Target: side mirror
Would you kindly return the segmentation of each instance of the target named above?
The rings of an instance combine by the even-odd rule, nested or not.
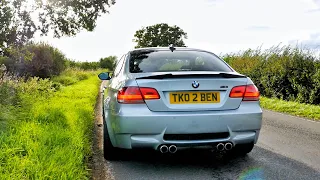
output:
[[[98,76],[100,80],[109,80],[112,78],[110,77],[108,72],[104,72],[106,73],[100,73]]]

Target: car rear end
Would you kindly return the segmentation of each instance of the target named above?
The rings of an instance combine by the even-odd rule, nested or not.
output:
[[[117,91],[113,110],[109,115],[113,136],[113,142],[116,147],[131,149],[136,148],[151,148],[165,152],[176,152],[179,148],[198,147],[211,147],[220,150],[230,150],[238,144],[254,144],[258,141],[262,118],[262,112],[259,102],[259,92],[251,79],[236,72],[223,61],[213,54],[205,51],[184,48],[173,51],[163,49],[148,49],[131,52],[125,65],[125,72]]]

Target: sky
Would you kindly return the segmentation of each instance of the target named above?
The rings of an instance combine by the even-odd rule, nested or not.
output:
[[[134,48],[135,44],[132,40],[136,31],[142,27],[153,25],[159,23],[166,23],[179,26],[188,34],[188,39],[184,41],[188,47],[197,48],[208,50],[217,54],[235,52],[251,48],[255,49],[262,45],[262,49],[281,44],[284,45],[290,44],[294,45],[299,44],[313,49],[320,48],[320,0],[196,0],[116,0],[116,4],[109,9],[110,13],[102,15],[98,20],[97,26],[93,32],[82,31],[74,37],[64,37],[59,39],[55,39],[51,37],[37,37],[36,41],[45,41],[60,49],[69,58],[78,61],[98,61],[100,58],[114,55],[119,57]]]

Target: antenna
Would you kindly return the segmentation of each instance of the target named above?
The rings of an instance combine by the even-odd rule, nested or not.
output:
[[[175,51],[176,49],[172,43],[171,45],[170,43],[169,48],[173,53],[174,49]]]

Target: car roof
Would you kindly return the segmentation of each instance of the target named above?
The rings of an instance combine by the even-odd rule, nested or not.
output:
[[[170,51],[170,48],[168,47],[146,47],[144,48],[137,48],[130,51],[128,52],[130,53],[142,51],[154,50],[159,51]],[[174,46],[175,50],[182,51],[201,51],[203,52],[214,53],[212,52],[201,49],[194,48],[182,47],[175,47]]]

